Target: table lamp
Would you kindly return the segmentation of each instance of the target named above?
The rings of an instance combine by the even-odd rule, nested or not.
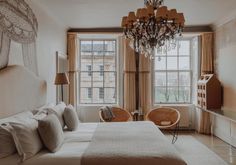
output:
[[[57,85],[61,85],[61,95],[62,101],[64,101],[63,96],[63,85],[69,84],[69,80],[67,74],[65,73],[57,73],[56,76],[54,84]]]

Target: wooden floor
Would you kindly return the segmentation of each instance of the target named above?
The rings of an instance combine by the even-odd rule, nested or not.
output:
[[[179,136],[187,135],[191,134],[194,138],[206,146],[224,160],[230,165],[236,165],[236,148],[235,148],[230,145],[226,143],[220,139],[214,136],[202,135],[194,132],[190,132],[186,133],[187,132],[181,132]]]

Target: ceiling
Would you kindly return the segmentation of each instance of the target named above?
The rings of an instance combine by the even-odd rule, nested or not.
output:
[[[129,11],[134,11],[138,8],[143,7],[143,0],[32,0],[45,10],[49,14],[59,22],[67,27],[74,28],[86,28],[109,27],[119,27],[122,16],[127,15]],[[222,19],[228,15],[232,14],[236,9],[236,0],[165,0],[164,3],[169,8],[176,8],[179,12],[183,12],[185,14],[186,24],[190,26],[199,25],[210,25],[215,23]]]

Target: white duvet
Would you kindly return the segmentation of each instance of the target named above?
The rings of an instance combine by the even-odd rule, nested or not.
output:
[[[26,165],[80,165],[81,157],[91,141],[93,134],[96,129],[97,125],[97,123],[81,123],[79,126],[77,131],[71,132],[65,132],[65,142],[62,147],[58,152],[54,153],[49,153],[48,151],[44,150],[43,150],[37,154],[37,155],[30,159],[22,163],[19,163],[19,158],[17,154],[10,156],[6,158],[0,159],[0,165],[15,165],[19,164]]]

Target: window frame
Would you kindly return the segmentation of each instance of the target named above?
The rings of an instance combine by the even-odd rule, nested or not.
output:
[[[193,98],[193,90],[192,92],[193,84],[193,66],[192,61],[193,63],[192,48],[192,37],[182,37],[184,38],[179,38],[176,40],[181,41],[189,41],[190,45],[189,60],[189,70],[179,70],[179,57],[185,57],[188,55],[184,55],[180,56],[179,52],[179,48],[177,48],[177,55],[168,55],[166,52],[166,55],[162,55],[161,57],[172,57],[177,57],[177,62],[178,70],[168,70],[167,67],[167,62],[168,62],[167,58],[166,59],[166,69],[164,70],[156,70],[155,67],[155,60],[153,60],[153,64],[152,71],[153,71],[152,76],[153,77],[152,80],[153,84],[152,87],[153,95],[152,93],[153,99],[153,105],[169,104],[172,105],[177,104],[175,105],[188,104],[192,104]],[[178,98],[179,96],[179,88],[182,87],[186,87],[190,89],[190,95],[189,93],[190,98],[188,102],[160,102],[156,102],[156,97],[155,95],[156,91],[156,87],[161,87],[165,88],[167,94],[168,88],[177,87],[178,89]],[[179,77],[180,73],[185,73],[189,73],[190,77],[190,86],[180,86],[179,83]],[[156,78],[156,73],[166,73],[166,85],[164,86],[156,86],[155,81],[156,81],[155,76]],[[178,86],[168,86],[168,73],[172,73],[170,72],[176,73],[177,71],[178,81]],[[155,53],[154,56],[155,58],[158,57]]]
[[[107,41],[115,41],[115,70],[113,71],[107,71],[103,70],[103,87],[93,87],[93,73],[99,73],[99,76],[101,76],[101,72],[100,68],[101,64],[99,67],[99,70],[95,71],[93,69],[93,64],[94,58],[92,57],[96,56],[104,58],[103,59],[103,68],[105,64],[104,59],[105,54],[101,55],[94,55],[93,52],[94,51],[91,51],[92,55],[91,70],[91,87],[81,87],[80,83],[81,77],[81,73],[85,73],[90,71],[81,71],[81,52],[83,52],[79,50],[78,53],[79,57],[78,58],[79,74],[78,78],[79,78],[77,85],[78,83],[78,91],[79,99],[77,99],[78,104],[81,105],[114,105],[118,104],[119,98],[118,99],[119,94],[118,89],[119,82],[118,84],[119,68],[118,64],[117,62],[119,61],[118,57],[119,53],[118,49],[119,49],[118,43],[119,45],[118,39],[114,37],[107,38],[99,37],[91,38],[87,37],[89,38],[78,38],[79,48],[81,47],[81,42],[84,41],[90,41],[92,42],[92,46],[91,50],[94,50],[93,49],[93,42],[96,41],[103,41],[104,43]],[[87,103],[81,103],[81,99],[80,101],[81,96],[81,92],[80,92],[82,88],[91,88],[92,90],[92,95],[91,102]],[[104,90],[104,95],[103,102],[101,103],[94,103],[93,100],[93,89],[97,89],[95,88],[103,88]],[[104,84],[105,83],[104,81],[105,73],[113,73],[115,78],[115,87],[105,87]],[[115,99],[114,103],[107,103],[104,101],[105,97],[105,89],[112,89],[116,90],[114,92],[116,97],[113,99]],[[105,44],[103,44],[103,50],[105,50]],[[98,97],[99,99],[101,98],[99,97]]]

